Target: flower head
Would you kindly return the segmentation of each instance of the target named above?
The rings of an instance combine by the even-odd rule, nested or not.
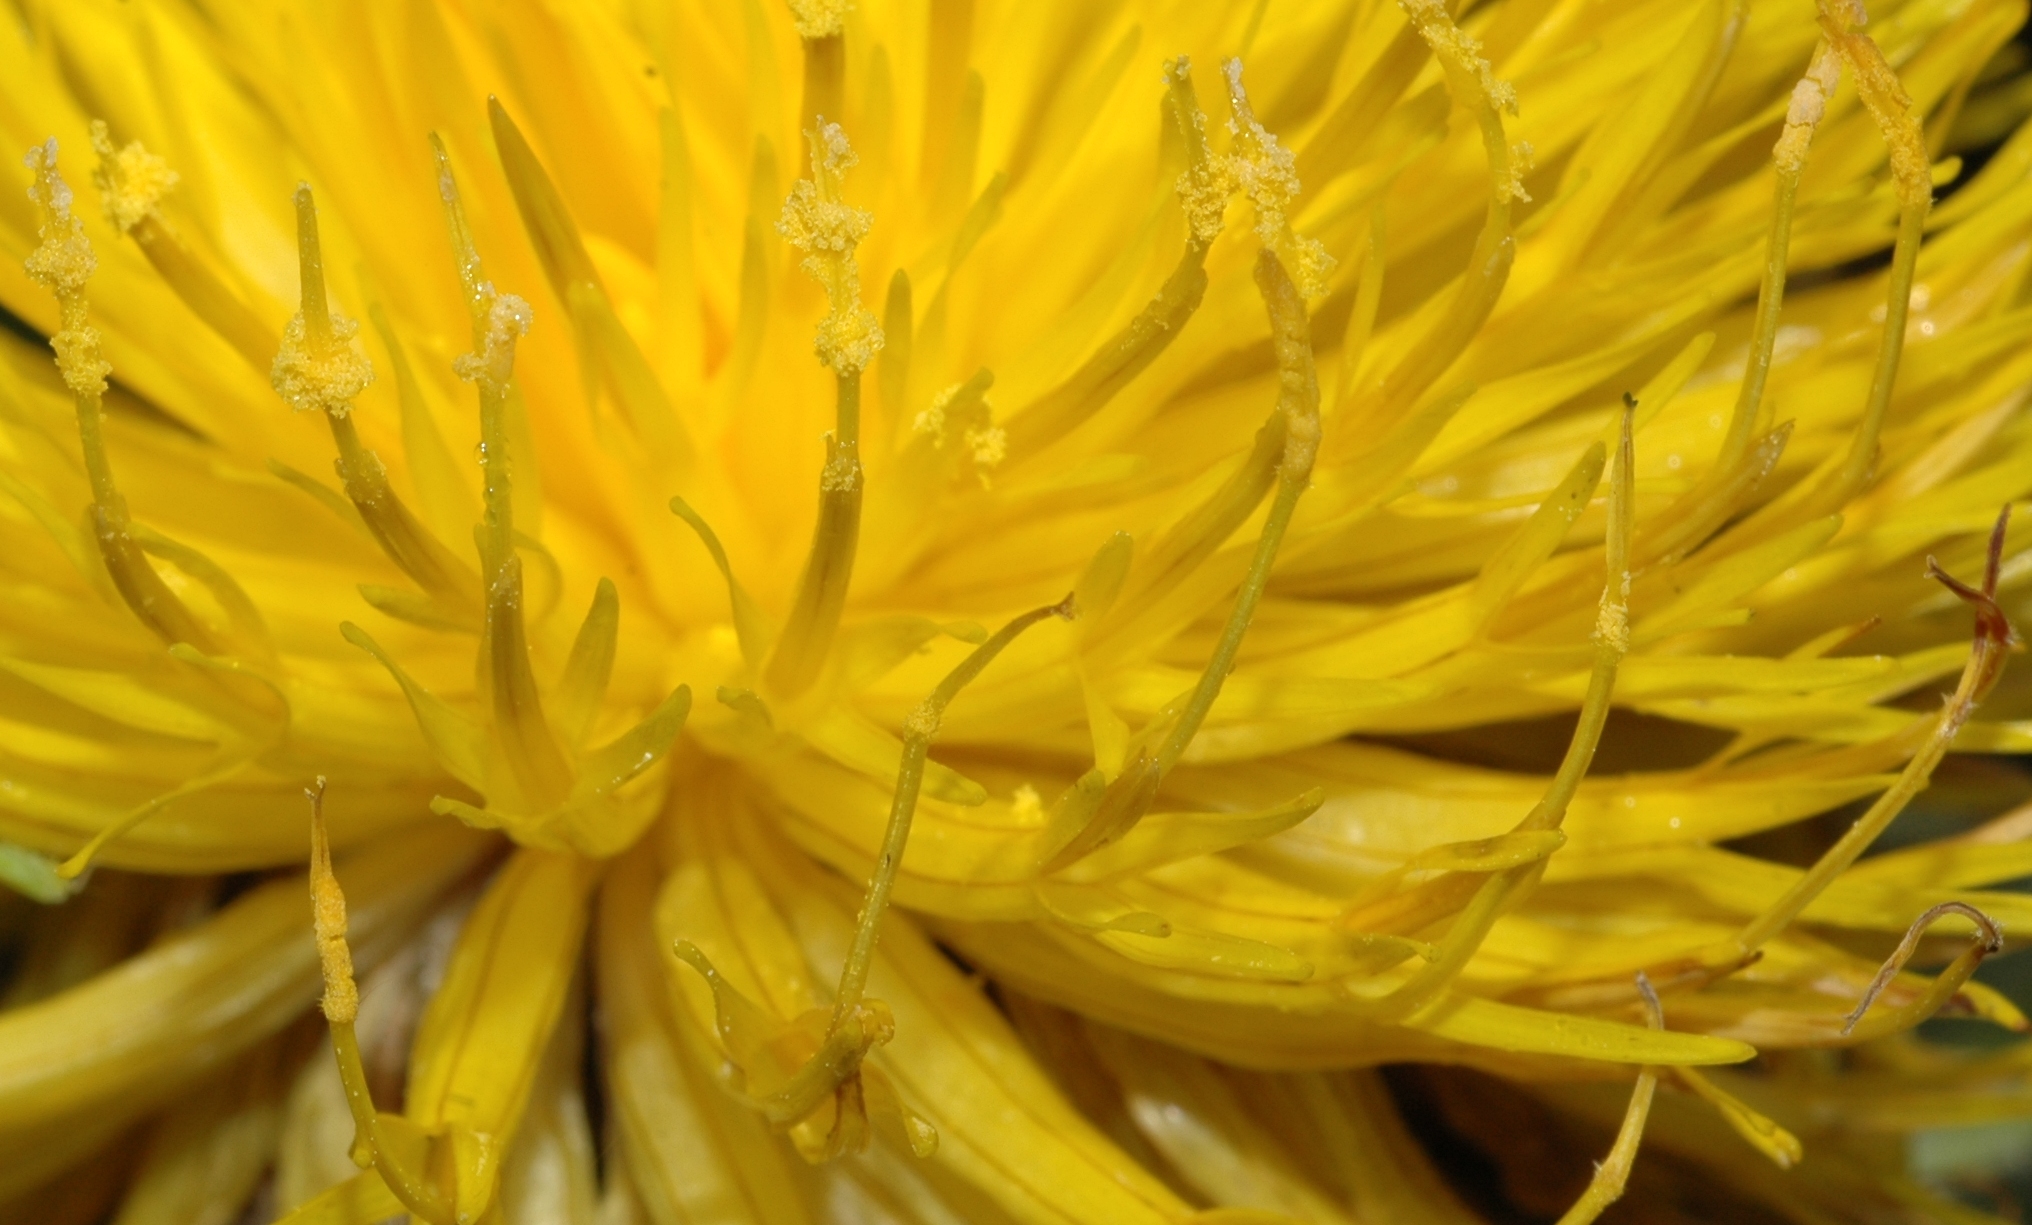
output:
[[[2023,752],[2012,675],[2023,566],[2007,511],[2032,488],[2029,137],[2004,43],[2013,4],[1715,4],[846,5],[120,6],[34,3],[0,34],[0,129],[27,153],[26,206],[2,210],[0,429],[0,866],[0,1051],[0,1218],[194,1216],[363,1222],[652,1220],[1179,1222],[1466,1219],[1434,1135],[1482,1147],[1521,1206],[1588,1222],[1619,1196],[1815,1218],[1930,1210],[1873,1136],[2024,1109],[2024,1048],[1962,1056],[1912,1034],[1943,1012],[2024,1030],[2015,1005],[1971,976],[2032,907],[1994,886],[2032,868],[2004,787],[1949,835],[1871,853],[1953,751]]]

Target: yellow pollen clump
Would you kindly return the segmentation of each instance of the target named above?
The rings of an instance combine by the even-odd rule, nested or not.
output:
[[[323,810],[324,778],[319,778],[317,787],[306,791],[313,808],[313,842],[309,878],[313,907],[314,936],[320,959],[324,990],[321,1008],[328,1021],[336,1025],[352,1024],[358,1013],[358,994],[349,946],[346,939],[348,923],[345,898],[333,872]]]
[[[56,170],[57,142],[52,137],[42,145],[30,149],[24,162],[36,176],[27,193],[39,208],[38,245],[24,263],[28,276],[60,299],[67,313],[73,300],[79,300],[85,284],[96,269],[96,258],[79,219],[71,212],[73,194]]]
[[[358,331],[358,323],[334,311],[330,317],[330,334],[320,343],[311,336],[301,311],[290,319],[271,369],[271,386],[291,407],[299,411],[325,411],[342,417],[351,411],[351,402],[372,383],[374,375],[371,362],[351,344]]]
[[[483,385],[493,390],[504,389],[512,377],[517,341],[527,333],[533,321],[533,314],[527,302],[517,295],[497,292],[489,285],[484,291],[489,302],[485,335],[480,352],[458,356],[453,363],[454,371],[461,379]]]
[[[839,196],[840,181],[857,160],[841,127],[820,119],[812,137],[812,176],[794,183],[776,226],[781,236],[806,255],[801,265],[826,288],[830,309],[818,326],[814,349],[823,364],[844,376],[864,371],[884,345],[884,335],[874,316],[859,300],[860,283],[855,251],[873,223],[870,212],[846,204]]]
[[[60,373],[66,385],[74,394],[88,396],[102,395],[106,389],[106,378],[111,372],[111,365],[102,358],[100,350],[100,335],[96,328],[84,325],[57,331],[50,339]]]
[[[843,32],[845,15],[853,8],[846,0],[788,0],[793,23],[799,35],[807,40],[839,36]]]
[[[30,279],[48,289],[58,300],[64,325],[49,338],[65,385],[77,396],[95,397],[103,393],[112,367],[101,357],[99,332],[85,322],[84,286],[96,269],[96,257],[80,221],[71,210],[73,194],[56,170],[57,144],[53,138],[28,153],[25,164],[37,175],[27,194],[39,206],[38,245],[24,263]]]
[[[982,469],[992,469],[1001,463],[1007,452],[1007,434],[1001,427],[990,424],[968,430],[962,440],[975,464]]]
[[[913,431],[931,438],[935,447],[943,447],[947,411],[963,388],[965,384],[956,383],[949,386],[934,396],[929,406],[914,417],[912,424]]]
[[[1429,40],[1436,39],[1445,43],[1461,63],[1470,65],[1484,94],[1496,108],[1513,115],[1517,114],[1517,97],[1514,85],[1496,77],[1490,64],[1481,54],[1481,42],[1460,29],[1449,17],[1447,6],[1439,0],[1399,0],[1400,7]]]
[[[93,172],[93,182],[102,194],[102,206],[107,220],[123,234],[155,213],[162,197],[177,185],[179,177],[164,159],[147,151],[138,140],[116,148],[105,121],[93,120],[91,127],[91,142],[100,160]]]
[[[1257,120],[1242,84],[1242,63],[1233,58],[1222,65],[1233,112],[1228,128],[1235,138],[1235,148],[1227,160],[1227,177],[1248,197],[1256,212],[1256,232],[1260,241],[1282,259],[1303,296],[1309,299],[1322,295],[1336,263],[1319,242],[1293,232],[1288,210],[1301,190],[1294,154]]]
[[[1774,159],[1782,170],[1796,174],[1803,166],[1813,133],[1824,117],[1827,104],[1840,81],[1840,58],[1831,47],[1824,44],[1817,49],[1806,73],[1795,86],[1790,100],[1783,130],[1773,152]]]
[[[1175,187],[1193,242],[1203,248],[1211,245],[1223,230],[1226,205],[1237,188],[1226,160],[1206,155],[1206,124],[1204,114],[1194,105],[1181,105],[1178,109],[1179,118],[1189,128],[1185,134],[1190,150],[1188,167],[1178,175]],[[1165,80],[1176,92],[1189,89],[1190,60],[1182,56],[1165,65]],[[1179,95],[1190,101],[1188,92]]]

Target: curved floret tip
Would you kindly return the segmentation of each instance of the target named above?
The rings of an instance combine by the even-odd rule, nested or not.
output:
[[[796,30],[803,39],[815,39],[840,36],[843,32],[845,17],[853,6],[845,0],[789,0],[788,4]]]
[[[497,292],[489,285],[485,290],[489,303],[485,336],[480,353],[462,355],[453,361],[454,371],[459,378],[494,389],[505,388],[513,373],[517,343],[528,331],[533,321],[533,313],[528,303],[517,295]]]
[[[151,153],[137,140],[116,149],[104,120],[92,120],[91,141],[100,161],[93,172],[93,182],[100,192],[103,211],[108,221],[120,232],[126,233],[155,213],[162,197],[179,183],[179,177],[163,158]]]
[[[342,417],[351,411],[351,402],[373,382],[372,362],[351,343],[359,329],[357,322],[334,311],[330,313],[330,338],[321,344],[314,342],[302,312],[296,313],[288,323],[271,370],[271,385],[284,401],[298,411],[322,410]]]

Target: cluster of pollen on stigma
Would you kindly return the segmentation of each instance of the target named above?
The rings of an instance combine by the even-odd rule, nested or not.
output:
[[[1480,42],[1454,22],[1442,0],[1399,0],[1399,4],[1458,86],[1467,85],[1469,95],[1478,93],[1492,110],[1515,116],[1519,108],[1514,85],[1497,77],[1490,62],[1483,56]],[[1529,141],[1520,140],[1507,144],[1508,166],[1496,189],[1502,198],[1520,203],[1532,200],[1522,182],[1533,167],[1534,151]]]
[[[1806,74],[1795,85],[1788,107],[1784,127],[1772,153],[1780,170],[1796,174],[1802,170],[1813,134],[1822,120],[1840,79],[1840,56],[1829,46],[1824,44],[1817,48]]]
[[[1823,4],[1823,26],[1853,71],[1857,92],[1876,120],[1886,145],[1894,185],[1901,208],[1925,208],[1931,201],[1931,160],[1918,124],[1909,121],[1915,104],[1873,40],[1849,27],[1862,25],[1867,19],[1859,4]]]
[[[296,411],[323,411],[342,418],[351,412],[352,402],[374,381],[372,362],[352,343],[359,330],[358,322],[329,309],[321,319],[313,321],[300,309],[288,322],[271,369],[271,383],[277,394]]]
[[[482,289],[488,303],[486,328],[479,352],[460,355],[453,360],[454,373],[460,378],[494,392],[504,392],[513,374],[517,343],[528,331],[533,321],[533,312],[528,303],[517,295],[496,291],[490,283]]]
[[[137,140],[116,148],[104,120],[92,120],[89,139],[100,160],[91,178],[101,194],[102,207],[107,220],[122,234],[128,233],[155,212],[162,198],[179,183],[180,177],[163,158],[149,152]]]
[[[788,0],[794,26],[801,38],[812,39],[836,37],[843,33],[845,17],[853,6],[845,0]]]
[[[854,376],[867,368],[884,344],[884,335],[873,313],[862,305],[856,249],[872,225],[872,214],[843,202],[839,191],[845,173],[857,160],[840,125],[819,118],[811,137],[811,178],[797,180],[786,200],[777,227],[780,234],[806,256],[801,265],[825,287],[830,309],[818,326],[814,348],[821,363],[842,376]]]
[[[103,394],[111,367],[100,355],[100,334],[86,322],[87,304],[83,289],[96,268],[96,258],[81,222],[72,212],[73,194],[56,171],[57,144],[54,138],[30,150],[24,162],[36,177],[28,192],[41,211],[38,233],[39,245],[24,262],[28,276],[58,298],[62,327],[49,338],[63,381],[74,394],[91,398]]]
[[[348,919],[345,899],[332,869],[329,846],[323,826],[322,805],[325,779],[319,777],[317,789],[305,792],[312,799],[314,818],[313,852],[309,875],[313,906],[314,939],[319,955],[324,992],[320,1007],[329,1022],[340,1025],[351,1024],[358,1014],[358,994],[347,936]]]
[[[1179,121],[1187,125],[1188,166],[1179,174],[1175,189],[1194,244],[1202,248],[1210,247],[1223,230],[1226,207],[1236,188],[1225,159],[1207,155],[1206,119],[1196,105],[1183,105],[1178,108]],[[1182,56],[1165,64],[1165,82],[1175,90],[1187,87],[1190,73],[1190,58]]]
[[[1226,174],[1235,187],[1248,197],[1256,212],[1256,233],[1263,246],[1284,262],[1301,294],[1309,299],[1322,296],[1336,262],[1318,241],[1294,232],[1288,211],[1301,190],[1293,152],[1268,131],[1255,116],[1242,85],[1242,62],[1232,58],[1222,66],[1232,106],[1229,129],[1234,138],[1233,150],[1225,162]]]
[[[1008,431],[993,422],[991,407],[984,395],[966,393],[979,391],[974,383],[955,383],[936,395],[928,407],[917,414],[912,423],[913,430],[927,438],[935,449],[943,450],[956,431],[960,448],[973,465],[976,477],[984,489],[992,487],[991,473],[1008,455]]]

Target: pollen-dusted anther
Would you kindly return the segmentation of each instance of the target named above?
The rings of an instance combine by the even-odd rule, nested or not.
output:
[[[304,789],[312,808],[312,852],[309,871],[315,941],[319,953],[324,990],[320,1006],[327,1020],[335,1024],[350,1024],[357,1018],[358,998],[350,950],[346,937],[348,924],[345,899],[332,868],[324,808],[327,780],[319,775],[313,788]]]
[[[179,176],[163,158],[151,153],[137,140],[116,148],[105,121],[94,119],[90,126],[91,143],[100,160],[91,177],[102,196],[102,207],[108,221],[124,234],[155,213],[162,197],[179,183]]]
[[[885,341],[874,313],[861,304],[859,272],[854,252],[873,224],[870,212],[845,203],[840,194],[841,181],[857,159],[840,125],[820,119],[810,134],[812,175],[793,184],[777,225],[779,233],[806,256],[801,265],[826,288],[830,310],[818,326],[814,348],[822,364],[843,376],[857,375],[871,363]]]
[[[72,213],[73,193],[57,170],[58,144],[53,136],[43,144],[30,149],[23,162],[36,176],[28,190],[29,197],[38,207],[38,247],[26,258],[25,267],[30,279],[46,288],[59,299],[68,313],[75,299],[82,311],[81,293],[96,268],[96,258],[80,220]]]
[[[1513,85],[1496,77],[1489,62],[1482,56],[1480,43],[1456,24],[1441,0],[1399,0],[1399,6],[1439,61],[1458,102],[1477,111],[1494,177],[1494,196],[1499,203],[1527,202],[1531,199],[1521,179],[1530,168],[1534,152],[1528,141],[1509,142],[1502,132],[1500,114],[1517,114],[1517,96]]]
[[[271,385],[284,401],[297,411],[322,411],[341,418],[350,413],[353,400],[374,381],[371,362],[353,343],[359,324],[331,309],[326,296],[322,254],[314,202],[309,186],[304,183],[296,193],[302,307],[289,321],[271,369]]]
[[[1187,164],[1174,185],[1194,244],[1201,247],[1211,246],[1223,229],[1226,206],[1236,188],[1229,161],[1213,155],[1208,146],[1205,118],[1196,101],[1191,85],[1189,57],[1181,56],[1165,64],[1165,80],[1168,88],[1167,105],[1186,146]]]
[[[324,411],[340,417],[349,414],[354,399],[371,385],[374,376],[370,360],[351,344],[358,331],[358,322],[333,313],[324,343],[314,342],[301,312],[289,320],[270,373],[274,390],[296,411]]]
[[[486,385],[496,391],[504,391],[513,374],[517,343],[528,331],[533,321],[533,313],[528,303],[517,295],[498,292],[490,284],[484,287],[488,300],[485,335],[479,352],[462,355],[453,360],[454,373],[463,380]]]
[[[111,367],[101,356],[99,332],[87,323],[84,287],[96,268],[96,257],[79,218],[72,212],[73,194],[57,170],[57,142],[52,138],[28,152],[25,163],[36,175],[27,193],[38,207],[38,245],[24,263],[28,276],[58,298],[63,326],[49,338],[60,373],[67,387],[78,397],[95,398],[103,394]]]
[[[1825,42],[1816,49],[1807,71],[1795,85],[1788,107],[1784,127],[1773,151],[1773,156],[1781,171],[1796,174],[1802,169],[1812,137],[1825,116],[1827,106],[1839,84],[1841,57]]]
[[[810,39],[837,37],[843,33],[845,17],[853,9],[849,0],[787,0],[793,23],[801,38]]]
[[[1227,161],[1227,176],[1249,199],[1256,210],[1256,233],[1265,248],[1278,254],[1303,296],[1309,299],[1321,296],[1336,262],[1319,242],[1293,232],[1289,211],[1301,189],[1294,155],[1255,116],[1242,83],[1242,62],[1231,58],[1222,65],[1233,114],[1228,127],[1234,138],[1234,149]]]
[[[1441,53],[1442,60],[1472,74],[1481,92],[1498,109],[1514,116],[1517,112],[1517,94],[1512,84],[1496,77],[1490,64],[1481,54],[1481,43],[1455,24],[1442,0],[1399,0],[1399,6],[1436,52]]]

